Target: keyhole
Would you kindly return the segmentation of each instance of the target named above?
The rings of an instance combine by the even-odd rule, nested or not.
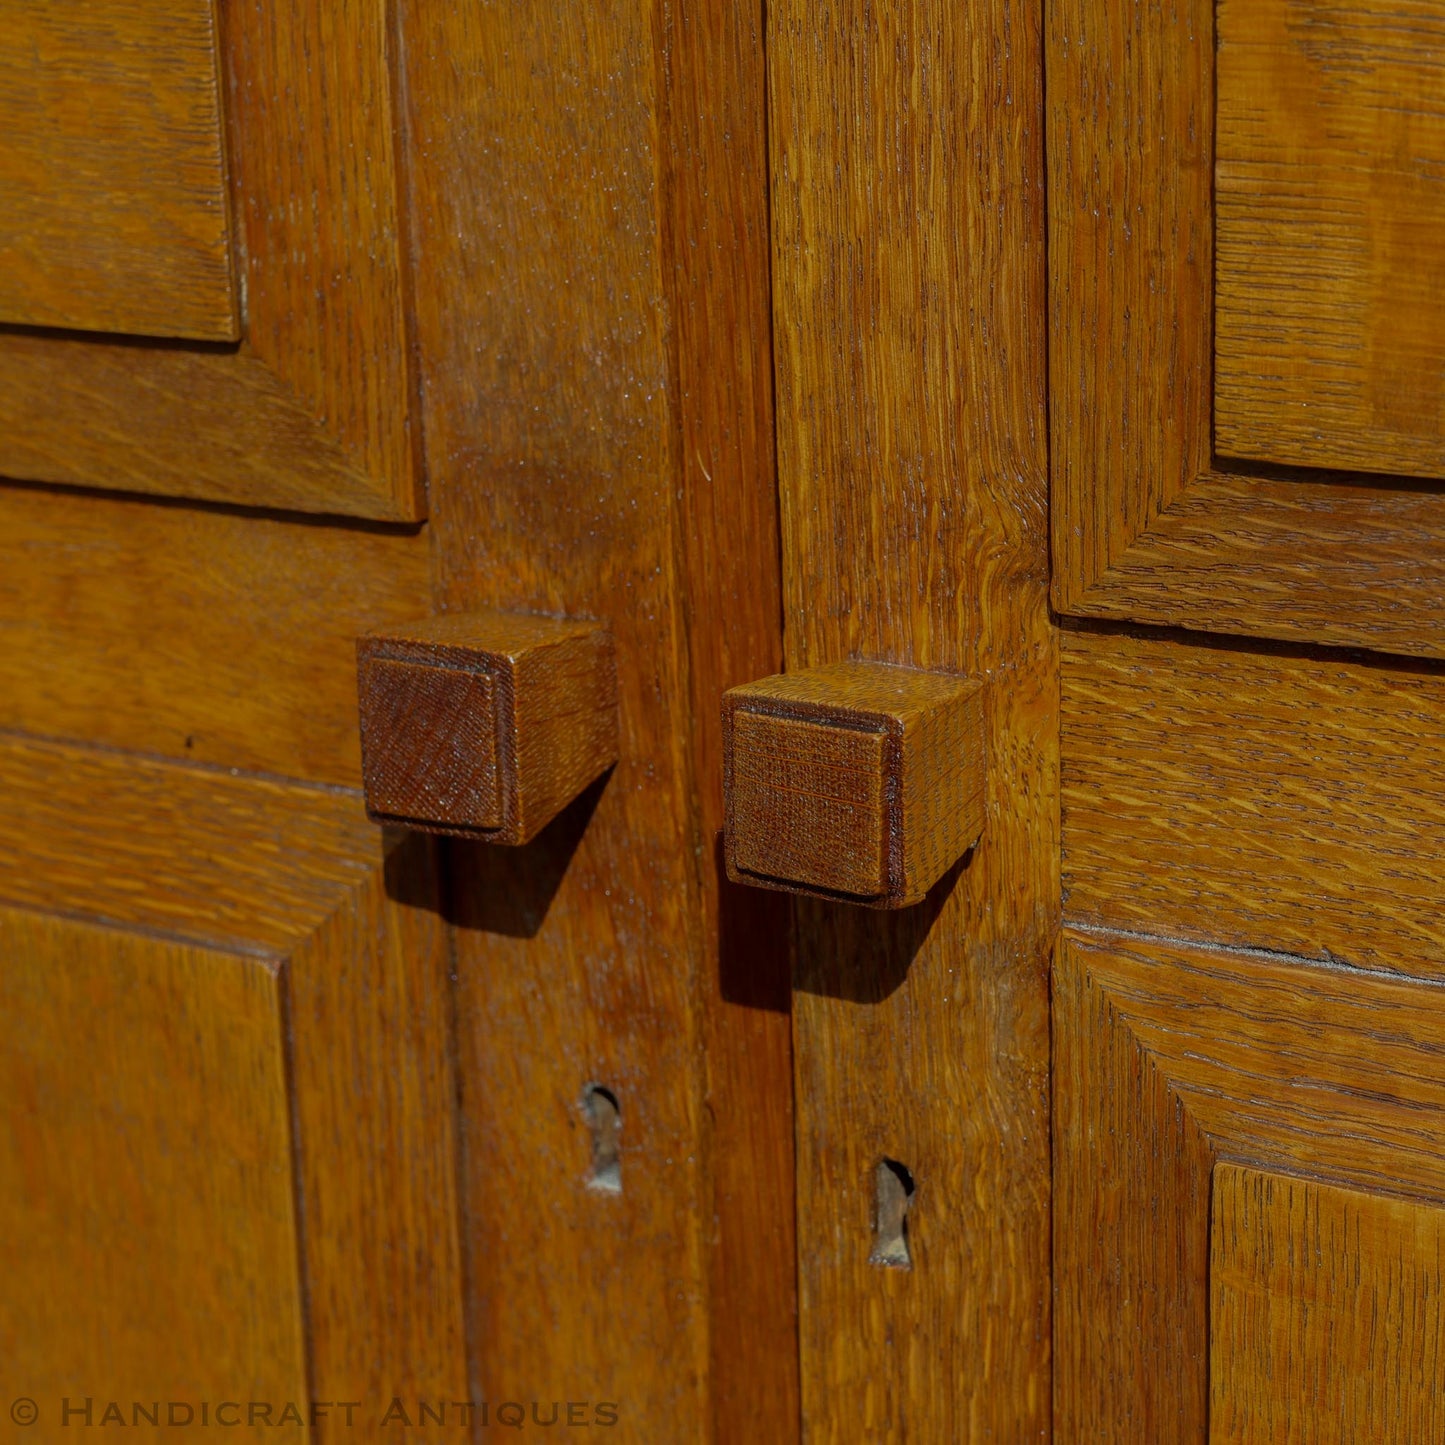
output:
[[[592,1155],[590,1172],[585,1185],[590,1189],[610,1193],[621,1193],[619,1146],[620,1110],[616,1094],[601,1085],[588,1085],[583,1095],[582,1110],[590,1131]]]
[[[874,1243],[868,1262],[881,1267],[910,1269],[912,1265],[907,1232],[907,1218],[914,1192],[914,1180],[909,1170],[897,1161],[885,1158],[875,1168]]]

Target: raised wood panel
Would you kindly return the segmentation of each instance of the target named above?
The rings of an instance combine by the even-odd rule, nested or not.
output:
[[[614,0],[567,15],[520,7],[403,6],[418,269],[417,312],[442,605],[451,612],[489,606],[603,620],[616,636],[620,745],[617,767],[525,849],[454,849],[465,1172],[470,1217],[469,1294],[476,1328],[475,1389],[491,1397],[618,1400],[620,1439],[795,1438],[798,1432],[785,931],[771,909],[740,901],[716,880],[720,779],[708,751],[723,687],[766,671],[779,646],[766,356],[766,197],[762,144],[760,16],[749,8]],[[596,1115],[583,1093],[595,1084],[617,1096],[620,1189],[592,1188]]]
[[[355,528],[295,524],[247,515],[12,486],[0,495],[0,727],[360,788],[355,639],[360,633],[424,616],[429,606],[429,544],[424,536]]]
[[[410,520],[424,515],[404,305],[399,133],[393,95],[396,40],[386,0],[307,0],[285,5],[226,4],[218,10],[229,168],[245,315],[244,339],[237,348],[0,331],[0,473],[11,477],[349,516]]]
[[[1259,1445],[1286,1440],[1338,1445],[1365,1440],[1382,1445],[1411,1445],[1445,1439],[1445,1401],[1439,1386],[1445,1371],[1445,1209],[1221,1163],[1213,1172],[1210,1263],[1210,1445]]]
[[[107,1402],[120,1401],[121,1424],[134,1426],[131,1401],[267,1400],[307,1402],[307,1379],[285,1057],[283,986],[275,960],[216,950],[0,906],[0,1003],[6,1023],[0,1078],[6,1105],[0,1125],[0,1173],[7,1182],[0,1208],[0,1344],[16,1393],[38,1402],[42,1438],[61,1434],[61,1399],[96,1401],[91,1418],[71,1416],[68,1426],[100,1425]]]
[[[213,0],[99,0],[81,7],[61,4],[10,4],[0,11],[0,322],[232,342],[240,326],[233,279]]]
[[[13,1023],[0,1048],[16,1167],[5,1176],[30,1180],[29,1192],[7,1192],[4,1236],[14,1247],[6,1333],[36,1358],[34,1398],[53,1410],[63,1395],[228,1399],[365,1401],[354,1422],[371,1434],[390,1396],[467,1399],[457,1209],[447,944],[427,844],[378,834],[353,796],[81,748],[0,738],[0,928],[8,932],[3,985]],[[36,1335],[36,1320],[54,1321],[56,1334]],[[40,1238],[55,1246],[27,1263]]]
[[[787,0],[768,8],[775,352],[788,670],[858,658],[988,676],[983,838],[918,907],[886,915],[812,900],[797,907],[795,1020],[801,1340],[805,1434],[816,1442],[1048,1438],[1049,1310],[1046,963],[1057,901],[1055,666],[1047,610],[1041,43],[1038,8],[1004,1],[823,6]],[[915,1187],[906,1218],[911,1269],[872,1263],[879,1165],[890,1159],[910,1172]]]
[[[1090,931],[1066,926],[1054,973],[1055,1438],[1203,1442],[1209,1438],[1210,1175],[1219,1160],[1316,1178],[1372,1196],[1403,1193],[1431,1203],[1445,1199],[1445,1081],[1438,1066],[1445,1039],[1438,983],[1252,953],[1202,948],[1141,936]]]
[[[1048,0],[1047,23],[1052,524],[1054,604],[1063,612],[1441,656],[1445,646],[1445,495],[1418,487],[1395,487],[1335,474],[1251,475],[1213,457],[1215,23],[1213,0],[1158,7]]]
[[[1445,772],[1445,675],[1434,669],[1232,648],[1220,643],[1187,644],[1161,637],[1066,632],[1062,668],[1064,906],[1071,917],[1096,923],[1241,946],[1262,946],[1363,967],[1445,975],[1445,922],[1440,913],[1445,871],[1437,841],[1445,832],[1445,805],[1434,782]]]
[[[1445,248],[1438,243],[1445,219],[1445,16],[1430,0],[1220,0],[1217,16],[1215,434],[1218,450],[1229,456],[1292,464],[1440,477],[1445,474]]]

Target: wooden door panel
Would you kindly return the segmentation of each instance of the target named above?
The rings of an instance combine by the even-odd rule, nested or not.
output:
[[[412,621],[429,610],[429,540],[423,535],[331,526],[51,489],[0,488],[0,533],[6,541],[0,584],[0,728],[70,738],[203,763],[360,787],[354,638],[368,631]]]
[[[47,1437],[68,1425],[102,1424],[107,1401],[119,1401],[119,1424],[145,1425],[132,1411],[165,1401],[155,1435],[164,1434],[168,1402],[233,1401],[308,1401],[284,1044],[283,984],[275,961],[17,909],[0,909],[0,1003],[6,1022],[0,1082],[7,1104],[0,1127],[0,1173],[6,1180],[0,1260],[6,1281],[0,1312],[0,1345],[14,1380],[38,1405]],[[68,1421],[59,1415],[64,1397],[77,1409]]]
[[[391,1395],[467,1400],[461,1302],[446,936],[436,908],[434,863],[424,842],[379,838],[354,795],[13,737],[0,739],[0,914],[8,1027],[0,1062],[9,1100],[1,1146],[24,1188],[5,1195],[3,1236],[11,1250],[0,1334],[29,1365],[44,1425],[53,1430],[63,1396],[110,1400],[150,1399],[280,1401],[361,1401],[354,1424],[372,1439]],[[38,1239],[56,1247],[32,1259]]]
[[[1409,1339],[1390,1329],[1412,1298],[1428,1301],[1440,1270],[1438,1207],[1445,1194],[1445,1077],[1438,1066],[1445,1040],[1437,983],[1070,927],[1064,933],[1055,973],[1055,1112],[1056,1428],[1061,1439],[1216,1441],[1332,1438],[1304,1433],[1304,1423],[1331,1401],[1388,1430],[1433,1419],[1436,1379],[1400,1369],[1400,1350],[1435,1350],[1430,1313],[1411,1318]],[[1270,1230],[1286,1230],[1277,1245],[1301,1258],[1311,1246],[1310,1226],[1295,1206],[1256,1221],[1243,1241],[1227,1233],[1248,1182],[1219,1171],[1232,1162],[1269,1175],[1311,1175],[1322,1184],[1277,1184],[1310,1193],[1315,1207],[1354,1212],[1357,1233],[1338,1240],[1357,1278],[1394,1271],[1366,1351],[1357,1334],[1321,1330],[1300,1341],[1300,1354],[1283,1377],[1261,1374],[1264,1359],[1238,1362],[1239,1305],[1226,1290],[1241,1268],[1264,1268]],[[1302,1414],[1287,1435],[1260,1433],[1269,1408],[1286,1404],[1292,1379],[1300,1382]],[[1247,1374],[1219,1376],[1210,1413],[1210,1359],[1225,1370],[1238,1363]],[[1385,1234],[1370,1255],[1362,1233],[1367,1216]],[[1211,1337],[1210,1277],[1216,1273],[1218,1337]],[[1367,1429],[1333,1438],[1391,1438]],[[1402,1415],[1380,1414],[1388,1399],[1399,1403]]]
[[[1434,477],[1445,475],[1445,248],[1439,244],[1445,211],[1445,13],[1431,0],[1221,0],[1217,12],[1215,442],[1222,455],[1271,462]]]
[[[238,338],[217,62],[214,0],[105,0],[80,8],[62,5],[7,5],[0,14],[0,271],[0,322],[231,342]]]
[[[1445,773],[1445,676],[1429,665],[1391,665],[1272,649],[1244,650],[1219,641],[1187,643],[1155,635],[1071,632],[1064,635],[1062,708],[1064,897],[1067,915],[1082,922],[1239,946],[1262,946],[1373,969],[1445,975],[1445,864],[1438,841],[1445,833],[1445,804],[1437,782]]]
[[[387,6],[379,0],[219,7],[219,50],[243,330],[237,345],[218,345],[0,328],[0,473],[19,478],[382,519],[416,519],[423,514],[405,326],[399,144],[394,105],[395,38]],[[122,172],[87,179],[98,209],[120,203]]]
[[[1048,122],[1054,598],[1061,611],[1249,634],[1358,645],[1436,657],[1445,647],[1445,496],[1425,480],[1406,483],[1313,469],[1287,473],[1230,462],[1219,452],[1214,335],[1221,318],[1216,283],[1216,80],[1239,125],[1244,121],[1225,75],[1242,48],[1218,52],[1213,0],[1194,0],[1173,9],[1052,0],[1047,9]],[[1229,305],[1258,324],[1267,309],[1254,275],[1246,299],[1238,266],[1224,268]],[[1349,278],[1309,301],[1309,315],[1350,316]],[[1369,450],[1348,464],[1378,469],[1379,439],[1361,442],[1357,419],[1328,429]],[[1381,198],[1376,221],[1355,227],[1383,245],[1380,217],[1402,214],[1400,198]],[[1372,393],[1403,352],[1379,355],[1367,363]],[[1404,388],[1428,411],[1439,371]],[[1432,469],[1405,447],[1392,470]],[[1283,427],[1261,426],[1265,456]],[[1288,456],[1341,464],[1322,450]],[[1389,31],[1372,21],[1369,32],[1382,47]],[[1231,210],[1225,231],[1238,239],[1239,217]],[[1303,369],[1305,352],[1293,341],[1291,354]],[[1223,117],[1231,147],[1242,140]]]
[[[1210,1308],[1211,1445],[1260,1445],[1281,1440],[1305,1440],[1331,1445],[1367,1440],[1383,1445],[1410,1445],[1445,1438],[1445,1404],[1438,1386],[1445,1368],[1445,1312],[1440,1304],[1445,1277],[1445,1208],[1232,1165],[1214,1166],[1211,1203]]]

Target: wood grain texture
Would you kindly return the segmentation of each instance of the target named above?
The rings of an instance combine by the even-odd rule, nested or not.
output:
[[[728,868],[732,879],[799,892],[844,893],[877,906],[902,907],[920,902],[939,879],[977,841],[983,828],[985,800],[984,711],[979,684],[955,676],[881,664],[848,662],[825,665],[733,688],[724,698],[724,789],[728,807]]]
[[[1046,3],[1048,214],[1054,597],[1060,611],[1084,611],[1111,568],[1209,465],[1212,388],[1211,358],[1213,234],[1211,206],[1214,0],[1193,0],[1165,10],[1067,0]]]
[[[357,640],[363,769],[369,814],[375,819],[512,846],[528,842],[617,759],[617,687],[612,633],[599,624],[492,611],[441,616]]]
[[[273,519],[12,486],[0,492],[0,728],[91,740],[98,744],[360,788],[361,776],[356,717],[355,635],[406,621],[428,607],[428,541],[420,536],[287,523]]]
[[[459,998],[475,1392],[521,1398],[588,1397],[619,1402],[619,1440],[708,1439],[725,1416],[784,1441],[795,1432],[789,1234],[775,1216],[786,1203],[788,1105],[779,1020],[755,1025],[756,999],[720,1009],[719,953],[757,936],[755,916],[734,923],[721,896],[703,913],[712,839],[703,836],[690,716],[695,687],[716,712],[721,668],[752,667],[768,640],[769,525],[740,533],[736,523],[766,508],[767,470],[752,474],[766,402],[738,352],[759,342],[739,328],[713,334],[737,304],[757,306],[746,250],[722,262],[727,237],[699,237],[700,216],[721,226],[730,180],[713,191],[671,148],[697,145],[706,164],[722,165],[721,114],[700,114],[693,97],[716,45],[720,75],[745,62],[749,14],[618,0],[559,16],[512,7],[461,9],[403,5],[418,270],[417,301],[441,606],[450,611],[487,606],[606,617],[617,638],[620,743],[618,767],[526,849],[455,848]],[[589,1188],[594,1159],[585,1090],[605,1086],[618,1100],[621,1192]],[[704,1045],[724,1044],[714,1083],[737,1079],[752,1041],[762,1048],[758,1071],[737,1095],[707,1098]],[[713,636],[712,599],[749,584],[752,569],[766,580],[738,625]],[[734,447],[724,425],[753,440],[716,472],[718,492],[689,490],[713,453]],[[670,322],[687,311],[689,461],[681,458],[681,338]],[[713,1320],[709,1289],[734,1264],[725,1297],[756,1312]],[[762,116],[745,113],[739,135],[754,147]],[[727,1176],[709,1173],[717,1142],[731,1153]],[[733,514],[725,483],[740,474],[745,503]],[[727,225],[758,223],[761,193]],[[695,675],[688,666],[694,638],[708,661]],[[686,590],[690,565],[704,574],[698,594]],[[688,540],[682,508],[703,534]],[[709,1372],[728,1382],[715,1399]]]
[[[1211,0],[1171,8],[1095,5],[1083,0],[1049,0],[1047,15],[1051,402],[1054,602],[1063,612],[1441,656],[1445,567],[1445,499],[1428,491],[1360,483],[1346,475],[1250,476],[1212,459],[1213,326],[1214,8]]]
[[[102,0],[83,9],[61,5],[10,5],[0,15],[0,247],[0,322],[224,341],[236,340],[240,327],[232,271],[222,119],[218,84],[214,0]]]
[[[0,1305],[0,1346],[17,1383],[39,1407],[42,1436],[59,1436],[63,1397],[99,1426],[108,1401],[120,1401],[121,1424],[136,1425],[131,1402],[258,1400],[307,1403],[307,1377],[285,1060],[283,988],[274,962],[0,906],[0,998],[7,1024],[0,1073],[7,1104],[0,1130],[0,1170],[7,1181],[0,1217],[0,1264],[7,1282]],[[78,1412],[68,1427],[88,1423]]]
[[[439,869],[430,839],[377,837],[370,829],[366,876],[336,911],[287,958],[298,1191],[302,1219],[312,1399],[374,1402],[348,1426],[336,1410],[314,1433],[332,1438],[404,1441],[416,1435],[404,1422],[382,1423],[393,1397],[406,1401],[414,1425],[422,1402],[469,1400],[457,1161],[456,1064],[453,1027],[450,943],[438,896]],[[466,1415],[454,1406],[445,1410],[446,1439],[468,1439]]]
[[[681,0],[663,9],[668,83],[665,136],[665,232],[670,242],[669,294],[674,346],[690,700],[689,738],[701,845],[702,989],[712,1201],[709,1268],[711,1425],[719,1443],[761,1435],[785,1445],[800,1436],[790,996],[790,906],[785,896],[733,885],[724,876],[721,696],[730,686],[782,670],[782,586],[774,432],[764,5]]]
[[[392,72],[396,59],[390,12],[384,0],[307,1],[296,5],[224,5],[219,12],[231,185],[245,309],[245,337],[238,348],[182,346],[18,332],[0,333],[0,472],[12,477],[362,517],[413,520],[424,514],[405,317],[398,142]]]
[[[1049,1347],[1046,965],[1057,905],[1055,679],[1046,603],[1042,75],[1038,11],[1001,0],[965,7],[920,0],[879,9],[786,2],[768,8],[778,427],[788,669],[862,657],[984,678],[990,755],[984,840],[918,909],[879,914],[816,902],[799,903],[795,1011],[803,1415],[810,1440],[1047,1439]],[[870,1265],[877,1164],[886,1157],[906,1166],[917,1185],[908,1216],[912,1270]]]
[[[1445,1198],[1445,1084],[1436,1063],[1445,1040],[1437,983],[1294,960],[1282,955],[1197,948],[1142,936],[1094,932],[1067,926],[1055,973],[1055,1438],[1203,1442],[1208,1438],[1210,1176],[1218,1158],[1272,1171],[1315,1175],[1366,1193]]]
[[[1367,1439],[1385,1445],[1406,1445],[1445,1438],[1445,1406],[1438,1387],[1445,1365],[1445,1314],[1441,1305],[1442,1272],[1445,1268],[1445,1208],[1356,1191],[1222,1163],[1213,1170],[1210,1261],[1210,1445],[1251,1445],[1255,1442],[1308,1441],[1331,1445]]]
[[[1080,920],[1207,941],[1269,948],[1376,969],[1445,975],[1445,926],[1440,915],[1445,869],[1436,841],[1445,829],[1445,811],[1435,781],[1445,769],[1445,676],[1432,669],[1227,648],[1223,643],[1189,645],[1158,637],[1075,633],[1064,637],[1062,711],[1064,894],[1067,913]]]
[[[1335,480],[1317,483],[1287,477],[1247,478],[1211,471],[1161,513],[1082,602],[1070,600],[1066,610],[1103,618],[1165,622],[1194,629],[1372,649],[1430,657],[1441,657],[1445,622],[1445,548],[1432,539],[1445,536],[1445,495]]]
[[[162,1398],[274,1398],[371,1401],[354,1423],[366,1438],[380,1438],[379,1419],[391,1394],[467,1399],[455,1179],[454,1076],[448,1017],[448,950],[435,899],[436,869],[424,839],[380,838],[352,795],[23,739],[0,739],[0,905],[15,942],[4,972],[17,1012],[36,1021],[0,1051],[25,1107],[10,1112],[34,1191],[11,1204],[33,1212],[66,1201],[50,1226],[71,1250],[116,1247],[72,1282],[85,1297],[73,1343],[37,1340],[51,1368],[74,1370],[51,1394],[158,1391]],[[56,1290],[58,1249],[25,1278],[55,1301],[8,1291],[10,1333],[66,1303]],[[231,1313],[209,1328],[211,1308]]]
[[[1222,0],[1217,17],[1215,437],[1224,455],[1300,465],[1439,477],[1445,474],[1445,252],[1437,242],[1445,217],[1445,16],[1427,0]]]

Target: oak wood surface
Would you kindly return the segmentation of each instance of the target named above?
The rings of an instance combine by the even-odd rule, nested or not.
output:
[[[229,1399],[362,1400],[354,1421],[363,1438],[403,1437],[379,1424],[391,1394],[467,1399],[458,1255],[453,1072],[447,990],[449,955],[434,893],[436,872],[423,840],[381,839],[355,795],[14,737],[0,740],[0,901],[10,933],[6,974],[16,1017],[34,1020],[4,1051],[5,1067],[19,1070],[9,1120],[34,1186],[10,1208],[55,1213],[53,1224],[5,1231],[19,1245],[47,1228],[97,1254],[93,1272],[75,1272],[77,1328],[63,1339],[34,1335],[37,1386],[54,1379],[51,1406],[63,1395]],[[67,1308],[52,1254],[7,1291],[12,1336]],[[97,1106],[89,1112],[81,1080],[93,1080]],[[208,1325],[212,1305],[228,1317]]]
[[[1037,11],[1001,0],[965,7],[915,0],[877,10],[785,2],[768,8],[777,403],[788,669],[861,657],[986,678],[990,755],[984,840],[919,908],[879,914],[809,900],[798,905],[795,1022],[803,1416],[809,1440],[1045,1439],[1049,1431],[1047,960],[1057,902],[1053,660],[1046,605],[1042,79]],[[887,1158],[909,1170],[916,1186],[907,1217],[912,1269],[872,1264],[877,1167]]]
[[[360,788],[360,754],[356,719],[355,636],[362,632],[407,621],[428,607],[428,540],[422,536],[325,526],[53,490],[0,488],[0,728],[89,740],[99,744]]]
[[[1213,0],[1193,0],[1168,13],[1078,0],[1048,0],[1046,18],[1049,280],[1054,596],[1060,611],[1084,611],[1112,566],[1209,464],[1212,377],[1210,362],[1212,231],[1210,204],[1213,121]]]
[[[454,1403],[470,1400],[463,1289],[450,943],[441,907],[437,860],[426,838],[379,838],[367,828],[367,874],[346,901],[287,958],[291,1058],[312,1400],[367,1402],[351,1421],[335,1409],[314,1433],[326,1439],[414,1440],[422,1401],[442,1410],[440,1435],[459,1442],[469,1438],[472,1419]],[[405,1401],[406,1418],[385,1420],[394,1399]]]
[[[616,664],[611,634],[600,625],[518,613],[486,611],[444,615],[358,639],[358,677],[364,776],[369,814],[375,819],[507,845],[526,844],[617,759]]]
[[[1165,622],[1193,629],[1347,646],[1361,646],[1402,654],[1439,658],[1445,615],[1445,550],[1431,539],[1445,535],[1445,496],[1426,490],[1398,489],[1343,479],[1314,483],[1290,476],[1250,478],[1212,470],[1156,517],[1149,529],[1112,564],[1098,586],[1081,599],[1070,597],[1067,611],[1105,618]],[[1113,504],[1102,487],[1096,497],[1106,507]]]
[[[1445,205],[1439,174],[1445,163],[1445,16],[1427,0],[1222,0],[1217,14],[1216,266],[1214,426],[1217,447],[1228,456],[1294,464],[1441,477],[1445,469],[1445,251],[1439,244]]]
[[[85,6],[8,5],[0,16],[0,322],[224,341],[236,340],[240,327],[232,271],[222,117],[218,84],[214,0],[102,0]]]
[[[1218,1159],[1271,1171],[1314,1176],[1370,1195],[1407,1194],[1426,1201],[1445,1199],[1445,1085],[1436,1062],[1445,1043],[1438,982],[1296,960],[1277,953],[1231,951],[1067,926],[1055,973],[1055,1438],[1204,1442],[1209,1436],[1210,1176]]]
[[[1445,1208],[1219,1163],[1212,1173],[1210,1266],[1210,1445],[1306,1440],[1332,1445],[1367,1439],[1385,1445],[1434,1440],[1445,1436],[1445,1407],[1438,1389],[1445,1355],[1445,1313],[1441,1306],[1442,1269],[1445,1265]]]
[[[1065,634],[1062,664],[1064,905],[1072,918],[1171,936],[1274,949],[1368,968],[1445,974],[1445,929],[1439,906],[1445,875],[1437,840],[1445,829],[1445,811],[1436,782],[1445,766],[1445,678],[1438,670],[1345,657],[1243,649],[1223,641],[1189,643],[1154,635],[1076,632]]]
[[[5,476],[343,515],[410,520],[424,515],[404,305],[404,241],[393,74],[396,46],[390,9],[382,0],[305,1],[295,5],[222,5],[218,15],[230,185],[245,311],[244,340],[235,348],[0,331],[0,470]]]
[[[710,1257],[712,1429],[719,1443],[761,1434],[786,1445],[800,1432],[790,996],[790,911],[785,897],[731,884],[724,876],[721,697],[726,688],[783,668],[780,543],[774,433],[764,5],[681,0],[663,10],[670,84],[664,149],[667,201],[662,218],[671,242],[670,293],[675,356],[682,548],[688,597],[689,737],[701,847],[702,996],[711,1179]]]
[[[305,1348],[290,1151],[280,980],[273,962],[0,906],[0,993],[8,1026],[0,1073],[8,1103],[0,1133],[0,1165],[6,1181],[0,1266],[6,1271],[0,1330],[8,1368],[38,1406],[43,1435],[59,1436],[63,1397],[80,1410],[94,1400],[89,1423],[98,1426],[109,1401],[120,1401],[120,1423],[161,1438],[167,1424],[148,1432],[131,1403],[247,1399],[306,1402]]]
[[[1049,0],[1047,25],[1052,484],[1053,596],[1059,611],[1439,656],[1442,652],[1441,580],[1445,578],[1445,501],[1432,491],[1325,473],[1248,474],[1212,457],[1215,17],[1212,0],[1196,0],[1172,9]]]
[[[700,809],[690,708],[716,711],[722,682],[759,665],[778,624],[768,616],[767,479],[755,360],[758,332],[734,334],[733,295],[756,307],[758,238],[736,250],[703,228],[759,223],[762,177],[741,169],[724,181],[724,121],[696,100],[714,55],[723,75],[757,63],[748,12],[618,1],[566,14],[406,5],[408,123],[417,149],[411,191],[418,257],[417,315],[441,607],[452,612],[487,606],[598,618],[617,637],[619,765],[527,849],[453,845],[466,1187],[474,1392],[617,1401],[619,1440],[731,1438],[739,1429],[785,1441],[796,1432],[787,1188],[785,1020],[752,1020],[774,982],[763,975],[730,1013],[719,1005],[730,953],[760,936],[746,913],[723,929],[724,899],[703,913],[718,808]],[[616,1097],[619,1190],[590,1188],[595,1163],[592,1088]],[[748,588],[753,569],[763,577],[737,625],[713,630],[712,600]],[[761,115],[741,111],[738,144],[756,148]],[[713,473],[708,461],[734,448],[725,427],[752,441]],[[725,210],[728,185],[746,186],[739,216]],[[729,477],[742,477],[740,513],[726,500]],[[710,1097],[704,1042],[718,1054]],[[709,1307],[714,1282],[730,1313]],[[693,639],[707,661],[689,670]],[[764,525],[739,534],[749,510]]]
[[[985,754],[983,705],[978,684],[956,676],[876,663],[844,662],[778,675],[732,689],[724,698],[724,788],[728,809],[727,836],[729,877],[795,892],[844,893],[876,906],[901,907],[919,903],[938,880],[977,841],[984,823]]]

